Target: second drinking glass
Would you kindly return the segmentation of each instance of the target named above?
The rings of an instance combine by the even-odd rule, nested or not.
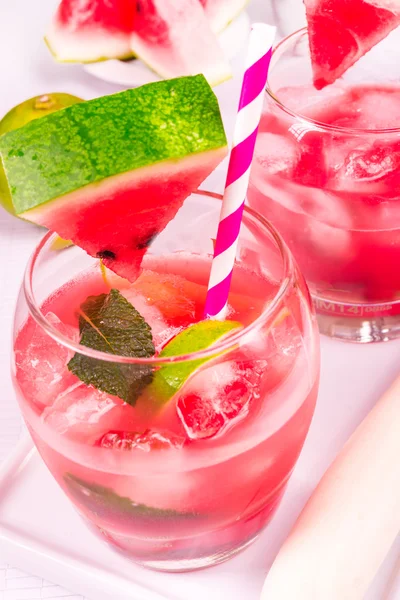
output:
[[[263,116],[259,131],[248,197],[249,204],[274,223],[292,250],[306,278],[315,301],[321,332],[346,340],[362,342],[385,340],[400,336],[400,184],[400,88],[398,80],[399,32],[394,32],[350,69],[341,80],[319,91],[312,85],[312,72],[307,30],[303,29],[282,41],[275,49],[272,60]]]

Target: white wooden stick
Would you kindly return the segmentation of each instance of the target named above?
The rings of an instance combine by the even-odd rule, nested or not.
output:
[[[386,587],[384,591],[382,600],[395,600],[395,593],[399,590],[400,584],[400,555],[398,555],[396,563],[388,580]]]
[[[261,596],[261,600],[362,600],[371,582],[400,530],[400,376],[363,421],[324,476],[313,494],[279,553],[267,577]]]

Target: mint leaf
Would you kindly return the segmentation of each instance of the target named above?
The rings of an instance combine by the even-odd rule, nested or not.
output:
[[[139,503],[135,503],[132,499],[118,495],[113,489],[92,483],[89,483],[70,473],[64,474],[64,480],[72,496],[79,502],[86,506],[86,508],[103,518],[119,516],[124,519],[131,517],[137,519],[154,521],[155,520],[191,519],[200,517],[197,513],[181,512],[170,509],[161,509],[152,507]]]
[[[151,328],[140,314],[118,290],[113,289],[107,294],[102,294],[98,296],[90,296],[80,307],[79,327],[81,335],[80,343],[85,346],[103,352],[116,355],[141,358],[154,356],[155,348],[152,339]],[[107,393],[117,396],[129,404],[134,405],[141,392],[153,380],[153,371],[151,365],[126,365],[99,360],[76,353],[68,364],[68,369],[78,377],[83,382]]]

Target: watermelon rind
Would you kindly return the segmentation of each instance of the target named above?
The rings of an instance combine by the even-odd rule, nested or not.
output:
[[[399,0],[365,0],[366,2],[375,6],[378,8],[385,9],[395,14],[399,14],[400,12],[400,4]]]
[[[114,33],[110,35],[107,31],[99,29],[94,33],[65,32],[54,23],[52,23],[49,28],[44,40],[54,59],[62,63],[77,63],[88,64],[113,59],[125,60],[133,57],[134,55],[130,46],[130,40],[129,35],[123,32],[119,34]]]
[[[203,5],[207,19],[209,20],[212,31],[217,34],[227,28],[234,19],[238,17],[241,12],[245,9],[249,2],[249,0],[200,0]]]
[[[196,75],[157,82],[74,105],[29,123],[20,129],[7,133],[0,138],[0,156],[7,175],[16,213],[21,214],[56,198],[113,176],[168,160],[179,160],[185,157],[227,146],[217,99],[203,75]]]
[[[133,53],[157,74],[166,79],[184,75],[194,75],[201,72],[210,84],[214,86],[232,77],[231,67],[220,46],[217,37],[211,28],[202,6],[199,0],[141,0],[141,9],[136,16],[134,30],[131,35],[131,46]]]
[[[45,41],[54,57],[61,62],[78,62],[87,63],[116,58],[126,59],[131,56],[129,38],[134,26],[136,10],[136,0],[61,0],[57,8],[46,33]]]
[[[125,60],[138,57],[152,70],[160,76],[166,79],[184,75],[203,73],[211,85],[216,85],[232,77],[230,66],[219,44],[216,34],[225,29],[244,8],[249,0],[141,0],[140,9],[136,15],[132,32],[106,28],[106,24],[85,22],[63,22],[59,17],[60,7],[52,21],[45,37],[45,41],[53,57],[59,62],[88,64],[114,59]]]

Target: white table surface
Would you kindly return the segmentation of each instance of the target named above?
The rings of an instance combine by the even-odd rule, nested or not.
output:
[[[400,341],[364,347],[343,344],[325,339],[322,343],[322,384],[315,422],[311,432],[315,447],[315,439],[320,440],[320,457],[312,459],[313,469],[310,479],[315,483],[321,477],[327,465],[332,461],[340,447],[399,371]],[[88,75],[77,65],[60,66],[53,62],[42,40],[43,31],[56,4],[56,0],[0,0],[0,116],[16,104],[32,96],[55,91],[68,92],[86,99],[115,92],[122,88],[99,81]],[[0,379],[2,388],[0,418],[0,462],[12,450],[21,435],[22,427],[9,374],[12,316],[24,268],[31,251],[43,233],[39,229],[17,220],[0,211]],[[5,563],[0,560],[0,600],[50,599],[63,598],[70,600],[83,600],[82,596],[77,596],[58,586],[20,571]],[[303,16],[300,0],[276,0],[275,7],[267,0],[251,0],[248,10],[252,20],[275,22],[279,25],[281,33],[286,33],[302,22]],[[236,77],[216,90],[220,100],[228,133],[231,129],[236,109],[240,80],[241,58],[235,60]],[[350,417],[339,431],[332,431],[331,425],[337,403],[347,402]],[[310,445],[306,444],[301,459],[303,463],[309,459]],[[373,600],[382,600],[380,592]],[[398,594],[390,599],[400,598]]]

